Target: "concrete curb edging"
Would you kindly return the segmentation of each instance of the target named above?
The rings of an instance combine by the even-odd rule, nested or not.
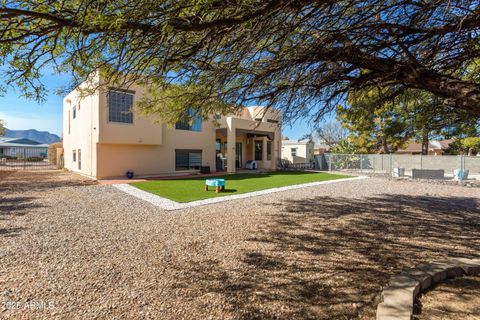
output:
[[[480,258],[473,259],[459,258],[452,258],[452,259],[430,263],[423,263],[418,265],[414,268],[404,270],[401,274],[392,276],[387,287],[382,292],[382,302],[377,305],[376,320],[411,320],[413,316],[414,303],[416,298],[420,293],[424,292],[434,285],[448,278],[458,277],[464,275],[480,275]]]
[[[281,187],[262,190],[258,191],[239,194],[206,199],[182,203],[177,202],[142,190],[127,184],[115,184],[111,186],[124,192],[160,207],[165,210],[176,210],[200,206],[214,203],[247,198],[273,193],[314,186],[326,184],[340,183],[342,182],[369,178],[365,176],[356,176],[358,177],[345,178],[323,181],[292,185]]]

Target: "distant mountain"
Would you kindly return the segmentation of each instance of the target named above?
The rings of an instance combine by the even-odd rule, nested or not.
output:
[[[4,137],[11,138],[24,138],[36,141],[41,143],[48,144],[60,141],[60,137],[58,135],[50,133],[46,131],[39,131],[34,129],[24,130],[12,130],[5,128],[5,132]]]

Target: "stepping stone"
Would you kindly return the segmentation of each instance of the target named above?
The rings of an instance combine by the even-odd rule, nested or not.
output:
[[[415,267],[427,273],[428,274],[432,277],[432,284],[435,284],[440,282],[446,279],[447,277],[447,272],[444,265],[442,265],[435,263],[423,263],[418,265]]]
[[[452,262],[456,264],[464,270],[465,274],[472,276],[479,275],[480,273],[480,259],[474,259],[458,258],[454,258],[453,257]]]
[[[389,284],[389,288],[400,289],[405,289],[411,291],[412,293],[413,298],[415,298],[420,292],[420,288],[421,286],[419,281],[402,273],[403,274],[397,275],[395,275],[390,278]]]
[[[411,320],[412,316],[412,312],[409,309],[402,306],[392,305],[391,305],[387,303],[383,302],[377,305],[376,320]]]
[[[420,291],[423,292],[429,288],[431,287],[433,281],[433,277],[424,271],[419,269],[407,269],[402,272],[402,275],[404,275],[419,281],[420,285]]]
[[[447,274],[447,278],[459,277],[464,275],[465,273],[463,269],[457,263],[447,260],[446,261],[442,261],[436,262],[434,263],[443,267]]]

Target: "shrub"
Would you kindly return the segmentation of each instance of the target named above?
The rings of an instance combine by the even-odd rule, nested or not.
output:
[[[53,143],[48,146],[48,150],[47,157],[49,162],[55,165],[57,165],[57,148],[61,148],[63,147],[63,143],[61,142],[56,142],[58,143]]]
[[[43,161],[44,158],[39,156],[33,156],[31,157],[27,157],[26,160],[28,162],[39,162]]]
[[[468,137],[463,139],[462,138],[461,144],[462,142],[463,147],[468,150],[468,154],[470,157],[473,153],[474,152],[479,152],[480,150],[480,137]]]

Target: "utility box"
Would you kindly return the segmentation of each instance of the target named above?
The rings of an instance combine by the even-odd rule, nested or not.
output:
[[[421,169],[412,169],[412,178],[415,179],[444,179],[444,170]]]
[[[404,177],[405,175],[405,168],[404,168],[396,167],[398,168],[393,168],[392,175],[394,177]]]

